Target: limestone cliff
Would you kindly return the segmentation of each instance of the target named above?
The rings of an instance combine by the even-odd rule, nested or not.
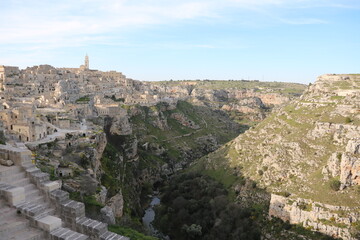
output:
[[[346,239],[358,239],[360,227],[359,192],[360,156],[359,152],[360,144],[360,75],[323,75],[303,94],[299,100],[295,100],[274,112],[260,124],[241,135],[221,150],[227,154],[219,159],[219,154],[215,152],[203,160],[207,169],[218,169],[224,166],[230,171],[256,182],[259,187],[264,188],[273,193],[270,203],[270,215],[276,216],[294,223],[298,223],[313,230],[320,231],[329,235]]]
[[[174,81],[157,83],[162,87],[158,87],[164,91],[170,92],[174,95],[179,95],[184,99],[196,105],[210,107],[214,109],[220,109],[229,113],[232,115],[233,119],[240,120],[244,119],[258,122],[264,119],[267,114],[272,107],[281,105],[296,97],[300,96],[305,89],[305,85],[293,83],[270,82],[248,81],[244,80],[238,81],[211,81],[207,80],[201,81],[192,81]]]

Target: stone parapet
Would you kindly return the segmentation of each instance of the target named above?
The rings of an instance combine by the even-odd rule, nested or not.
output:
[[[50,232],[50,240],[85,240],[89,239],[88,236],[86,236],[80,233],[78,233],[67,228],[62,228],[62,227]]]
[[[112,232],[106,231],[108,232],[106,232],[100,236],[100,240],[130,240],[130,238],[123,236],[118,235]]]
[[[90,238],[91,239],[99,239],[100,236],[106,232],[107,232],[107,224],[102,222],[97,221],[86,217],[76,218],[76,230],[81,233],[88,235]]]
[[[61,217],[64,221],[66,226],[70,228],[75,230],[76,228],[76,218],[85,217],[85,206],[83,203],[72,200],[67,200],[61,203],[60,204],[60,215]]]

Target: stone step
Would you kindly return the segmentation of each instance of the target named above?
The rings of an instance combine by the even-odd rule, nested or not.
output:
[[[45,203],[45,199],[44,196],[40,195],[38,196],[36,196],[30,199],[31,198],[26,198],[25,200],[26,202],[36,204]]]
[[[23,229],[22,230],[15,233],[9,238],[7,239],[10,240],[42,240],[45,238],[45,234],[43,231],[33,228],[28,227]]]
[[[23,185],[25,192],[25,193],[32,190],[37,189],[35,185],[30,183],[29,184]]]
[[[45,216],[36,220],[36,226],[43,230],[44,231],[49,233],[50,232],[54,231],[59,228],[62,227],[63,224],[61,219],[57,217],[49,215]]]
[[[28,202],[17,205],[17,208],[21,213],[29,217],[34,218],[39,215],[43,213],[48,209],[48,205],[46,204],[39,203],[41,204],[39,204]]]
[[[10,219],[12,218],[7,218],[7,221],[4,222],[0,224],[0,233],[1,239],[5,239],[8,238],[16,233],[16,232],[21,230],[29,226],[29,222],[25,219],[20,218],[16,218]]]
[[[4,207],[0,209],[0,223],[4,221],[6,221],[7,218],[11,217],[15,217],[17,214],[17,210],[14,208],[8,207]]]
[[[45,217],[50,215],[54,215],[56,211],[55,208],[53,208],[49,207],[49,203],[48,203],[27,202],[17,206],[17,208],[20,212],[26,216],[30,217],[35,220],[38,220]]]
[[[10,183],[15,182],[17,182],[15,181],[20,180],[24,178],[25,178],[25,172],[21,172],[17,173],[9,175],[2,177],[0,177],[0,181],[3,182],[12,184]]]
[[[50,216],[55,214],[55,209],[53,208],[48,208],[46,209],[41,213],[37,215],[34,219],[37,220],[43,218],[47,216]]]
[[[50,231],[51,240],[84,240],[89,239],[89,237],[85,235],[71,230],[67,228],[63,228],[61,227],[57,229],[51,232]]]
[[[0,165],[0,178],[12,175],[18,173],[22,172],[21,171],[21,167],[17,166],[12,166],[8,167]]]
[[[33,166],[26,168],[25,171],[26,172],[30,174],[31,173],[37,173],[41,172],[41,170],[35,166],[33,164]]]
[[[30,161],[27,162],[24,162],[22,165],[23,168],[26,169],[31,168],[36,166]]]
[[[24,178],[17,180],[11,183],[11,185],[16,186],[22,186],[26,185],[30,183],[30,179],[28,178]]]
[[[28,191],[25,191],[25,198],[27,199],[31,199],[36,198],[36,197],[41,195],[41,192],[37,189],[36,188]]]

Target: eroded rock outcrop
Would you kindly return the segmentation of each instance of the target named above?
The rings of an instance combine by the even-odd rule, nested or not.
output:
[[[122,217],[123,215],[124,201],[123,196],[121,191],[114,196],[108,200],[107,205],[108,206],[111,208],[112,212],[115,217]]]
[[[269,216],[274,216],[279,218],[292,224],[298,224],[300,223],[305,227],[324,233],[333,237],[354,240],[359,238],[354,237],[351,230],[352,224],[360,220],[360,214],[357,212],[350,212],[350,208],[339,206],[335,206],[312,201],[307,199],[294,199],[272,194],[271,197],[269,209]],[[345,216],[342,215],[343,212],[348,212],[350,213]]]

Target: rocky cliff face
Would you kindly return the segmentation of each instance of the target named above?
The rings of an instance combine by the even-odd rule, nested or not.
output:
[[[291,83],[270,82],[248,81],[244,80],[240,81],[208,81],[174,81],[158,83],[154,85],[163,92],[171,92],[174,97],[179,97],[188,101],[196,105],[210,107],[214,109],[220,109],[236,116],[237,114],[236,120],[243,120],[260,121],[264,119],[266,115],[272,107],[281,105],[296,97],[300,96],[305,89],[306,85]]]
[[[299,223],[306,227],[323,232],[329,235],[346,239],[357,239],[360,223],[358,207],[360,203],[358,195],[360,156],[359,152],[360,126],[360,75],[322,75],[300,98],[277,110],[262,122],[254,128],[241,135],[224,148],[228,154],[221,160],[214,160],[210,157],[207,164],[208,168],[217,168],[224,166],[256,182],[261,187],[273,193],[270,204],[270,215],[276,216],[294,223]]]
[[[260,92],[255,89],[227,89],[223,90],[203,89],[194,89],[191,94],[191,101],[196,104],[200,105],[209,106],[216,109],[220,109],[229,112],[241,113],[245,115],[246,118],[255,121],[259,121],[264,119],[268,111],[271,107],[283,104],[289,101],[290,97],[284,95],[279,93],[265,92]]]

